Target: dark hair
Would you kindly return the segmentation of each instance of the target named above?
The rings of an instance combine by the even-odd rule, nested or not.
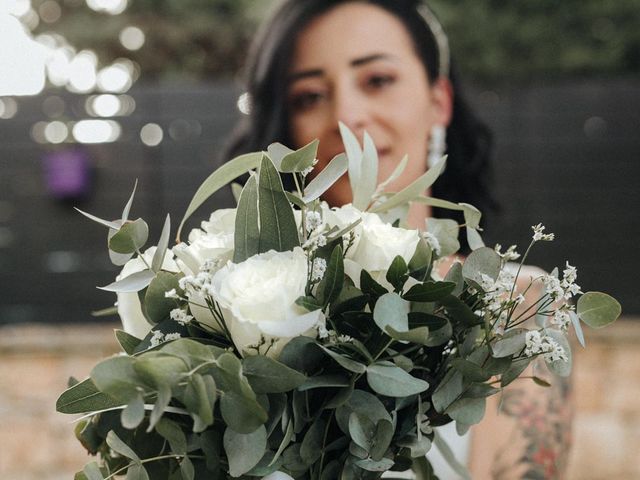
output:
[[[247,66],[246,88],[250,101],[250,113],[241,119],[225,152],[225,160],[246,152],[264,150],[268,145],[277,141],[291,147],[286,96],[287,77],[298,34],[316,17],[340,4],[356,1],[381,7],[401,20],[411,35],[417,53],[425,67],[429,79],[439,78],[440,59],[437,42],[431,29],[418,10],[421,4],[420,0],[286,0],[257,35]],[[483,212],[496,207],[489,188],[491,135],[487,127],[475,116],[463,97],[456,75],[453,70],[449,75],[453,87],[454,95],[452,120],[447,130],[448,160],[446,170],[433,187],[433,196],[451,201],[471,203]],[[452,216],[450,212],[444,213],[435,209],[434,216]]]

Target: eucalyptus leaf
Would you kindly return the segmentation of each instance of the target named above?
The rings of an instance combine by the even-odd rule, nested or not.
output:
[[[138,184],[138,180],[136,179],[134,183],[134,186],[131,194],[124,208],[122,213],[121,218],[122,223],[125,223],[128,219],[130,212],[130,211],[135,195]]]
[[[567,361],[561,360],[556,360],[551,362],[547,361],[547,365],[550,371],[562,377],[566,377],[570,375],[572,367],[572,354],[571,347],[564,333],[554,329],[549,328],[544,330],[544,334],[549,337],[550,337],[562,347],[567,357]]]
[[[366,371],[366,366],[358,362],[338,353],[331,350],[323,345],[317,344],[319,348],[327,354],[341,366],[347,370],[356,373],[361,374]]]
[[[466,228],[467,242],[471,250],[474,251],[485,248],[485,244],[478,230],[471,228],[468,225]]]
[[[328,305],[337,299],[342,289],[344,282],[344,273],[343,254],[341,246],[339,245],[334,248],[327,266],[324,277],[318,286],[319,298],[323,305]]]
[[[144,246],[148,239],[149,230],[145,221],[140,218],[123,224],[119,229],[109,240],[109,249],[120,254],[129,254],[137,251]]]
[[[425,283],[420,283],[413,286],[405,293],[402,296],[405,300],[415,302],[432,302],[437,301],[452,293],[456,286],[456,284],[452,282],[435,282],[429,281]]]
[[[381,419],[376,423],[375,434],[370,451],[371,458],[375,461],[380,461],[383,457],[390,445],[394,434],[394,425],[389,420]]]
[[[491,345],[494,357],[499,358],[505,357],[519,353],[523,351],[526,345],[526,335],[529,330],[524,328],[514,328],[509,330],[498,340]]]
[[[621,315],[621,306],[613,297],[601,292],[587,292],[579,298],[576,307],[576,313],[580,319],[592,328],[601,328],[614,322]]]
[[[239,433],[230,428],[226,428],[223,439],[224,447],[229,463],[229,474],[236,479],[246,473],[256,466],[263,456],[267,446],[267,439],[265,427],[261,426],[254,431],[246,434]]]
[[[407,435],[396,442],[398,446],[410,449],[410,456],[413,458],[424,457],[431,448],[432,442],[427,436],[423,435],[419,437],[416,435]]]
[[[454,296],[458,297],[462,292],[464,288],[464,280],[462,274],[462,264],[458,262],[454,262],[451,266],[445,277],[445,282],[451,282],[455,284],[455,287],[451,293]]]
[[[373,317],[377,326],[384,332],[388,326],[393,328],[396,332],[404,332],[408,331],[408,316],[410,305],[407,301],[402,299],[397,293],[386,293],[379,298],[376,303],[373,312]]]
[[[144,310],[148,319],[154,324],[159,323],[168,318],[171,311],[177,307],[177,303],[175,299],[166,297],[165,293],[173,289],[179,290],[179,278],[183,276],[183,273],[176,274],[171,272],[159,271],[149,284],[145,293],[144,302]]]
[[[409,272],[411,276],[421,282],[424,281],[431,265],[431,262],[433,254],[432,250],[424,239],[420,238],[415,251],[408,265]]]
[[[127,352],[128,356],[133,354],[135,350],[142,340],[120,329],[115,329],[114,333],[118,342],[126,354]]]
[[[138,455],[132,450],[130,446],[120,439],[116,433],[113,430],[108,432],[106,439],[107,444],[116,452],[121,455],[138,463],[141,461]]]
[[[388,421],[392,420],[390,415],[379,398],[369,392],[359,389],[355,389],[350,396],[349,399],[337,408],[335,416],[338,424],[343,433],[349,435],[349,418],[352,412],[368,417],[372,422],[376,423],[383,418]]]
[[[369,134],[364,131],[363,140],[363,150],[361,156],[361,164],[359,168],[359,178],[357,182],[352,183],[353,201],[353,205],[358,209],[362,211],[366,210],[369,205],[376,190],[378,171],[378,157],[376,148]]]
[[[501,268],[501,260],[498,254],[492,248],[484,247],[475,250],[468,256],[463,265],[462,270],[462,275],[466,280],[479,286],[483,283],[482,279],[482,275],[486,275],[493,280],[497,279]]]
[[[290,419],[287,424],[283,438],[270,464],[271,465],[275,463],[280,457],[283,452],[290,443],[293,436],[294,431],[293,424],[293,420]]]
[[[347,376],[338,374],[328,374],[326,375],[321,375],[308,377],[304,383],[298,387],[298,390],[303,391],[318,388],[331,388],[348,387],[351,382]]]
[[[155,276],[155,273],[151,270],[144,270],[132,274],[120,280],[103,287],[98,287],[99,289],[118,293],[137,292],[147,287]]]
[[[234,263],[240,263],[259,252],[259,229],[258,196],[257,179],[255,175],[250,175],[240,195],[236,212],[234,235],[234,255],[233,259]]]
[[[319,172],[308,184],[305,188],[304,193],[303,202],[307,204],[318,198],[324,193],[341,177],[347,172],[348,166],[348,161],[347,157],[343,152],[333,158],[322,171]]]
[[[389,198],[385,201],[369,210],[374,213],[382,212],[390,210],[407,202],[414,200],[424,193],[425,190],[432,186],[435,181],[443,171],[446,164],[446,156],[440,160],[424,174],[402,190]]]
[[[367,366],[367,380],[372,389],[379,394],[392,397],[403,397],[416,394],[425,391],[429,388],[429,384],[423,380],[416,378],[390,362],[378,362],[371,365]]]
[[[520,359],[514,360],[510,367],[505,373],[501,375],[501,387],[505,387],[511,383],[519,377],[529,365],[533,359],[532,357],[528,357]]]
[[[263,156],[258,177],[258,204],[260,237],[259,246],[259,254],[271,250],[283,252],[292,250],[300,245],[297,227],[292,208],[285,194],[280,176],[272,162],[267,156]]]
[[[472,309],[460,299],[452,295],[449,295],[439,301],[445,308],[451,319],[454,324],[459,323],[466,327],[482,324],[483,319],[475,314]]]
[[[387,187],[398,179],[405,169],[407,165],[409,160],[408,155],[404,155],[400,162],[396,166],[394,170],[389,177],[385,180],[377,187],[377,191],[380,192],[384,191]]]
[[[138,376],[133,367],[135,360],[133,357],[123,356],[117,356],[106,359],[97,364],[91,371],[91,378],[96,387],[101,391],[114,398],[121,401],[127,402],[138,395],[138,388],[142,381]]]
[[[429,327],[419,327],[414,329],[410,329],[404,332],[395,330],[392,326],[386,326],[385,333],[395,340],[417,344],[428,345],[429,343]]]
[[[313,166],[317,153],[319,141],[316,139],[298,150],[287,153],[282,159],[280,166],[279,171],[288,173],[295,172],[302,172]]]
[[[465,467],[456,459],[455,455],[440,433],[435,429],[434,439],[434,443],[444,458],[451,468],[455,472],[464,480],[471,480],[471,476]]]
[[[146,432],[151,432],[155,427],[158,422],[162,417],[166,410],[171,400],[172,396],[172,391],[169,385],[158,385],[157,390],[156,400],[149,419],[149,425]]]
[[[465,391],[465,385],[462,373],[454,369],[450,369],[437,387],[432,396],[432,402],[433,406],[437,412],[442,413]]]
[[[346,125],[339,121],[339,128],[346,155],[348,159],[348,170],[350,183],[352,192],[355,192],[357,185],[361,180],[362,176],[362,159],[363,153],[359,143],[356,137],[350,129]]]
[[[170,217],[168,213],[163,226],[160,238],[158,242],[157,247],[152,260],[152,265],[151,267],[154,272],[158,272],[161,270],[169,242],[171,225],[170,222]]]
[[[74,209],[84,216],[96,222],[109,228],[117,231],[122,224],[122,222],[116,221],[111,221],[105,220],[83,211],[78,208],[74,207]]]
[[[103,480],[104,477],[97,463],[95,462],[91,462],[83,467],[83,472],[87,479],[88,480]]]
[[[124,402],[115,399],[102,392],[98,389],[90,378],[85,380],[72,386],[63,392],[57,400],[56,405],[56,411],[67,414],[74,414],[83,413],[112,408],[122,406]]]
[[[464,377],[471,381],[476,382],[483,382],[489,379],[491,375],[488,374],[481,366],[469,361],[462,358],[454,358],[451,362],[452,367],[462,373]]]
[[[125,480],[149,480],[148,474],[145,468],[142,464],[135,464],[130,466],[127,470],[127,474]]]
[[[206,179],[196,192],[187,209],[178,229],[177,236],[178,244],[180,241],[180,234],[185,223],[194,212],[213,194],[236,178],[253,169],[257,168],[263,156],[263,152],[255,152],[239,156],[223,164]]]
[[[349,433],[352,441],[366,452],[368,455],[373,444],[377,425],[366,416],[360,415],[356,412],[352,412],[349,417]]]
[[[386,275],[386,279],[393,287],[395,291],[400,291],[404,285],[408,277],[408,267],[405,261],[401,255],[397,255],[393,260],[387,271]]]
[[[136,429],[144,419],[145,415],[144,402],[142,395],[138,394],[129,402],[125,409],[122,410],[121,415],[121,422],[123,426],[128,429]]]
[[[429,218],[427,221],[427,231],[436,237],[441,250],[437,253],[438,257],[443,257],[452,255],[460,250],[460,244],[458,239],[460,228],[458,224],[454,220],[448,219]]]
[[[260,355],[246,357],[243,361],[243,373],[247,378],[253,390],[257,393],[277,393],[290,391],[304,384],[308,378],[305,375],[271,358]]]
[[[486,400],[484,397],[476,398],[469,398],[465,397],[459,399],[454,402],[446,409],[446,413],[454,420],[465,424],[473,425],[479,423],[484,416],[486,407]]]
[[[574,311],[569,311],[569,315],[576,334],[577,339],[582,347],[585,348],[585,343],[584,334],[580,322],[579,318]]]
[[[281,165],[284,157],[294,152],[294,150],[278,142],[269,145],[267,149],[267,153],[269,157],[272,161],[278,170],[281,171]]]
[[[318,460],[322,454],[323,444],[326,426],[326,422],[322,417],[318,417],[313,422],[302,440],[300,448],[300,455],[303,460],[309,464],[312,464]]]
[[[232,391],[226,392],[221,396],[220,403],[220,408],[223,419],[228,426],[239,433],[249,433],[253,432],[265,423],[268,419],[268,414],[256,399],[249,398],[238,393]]]

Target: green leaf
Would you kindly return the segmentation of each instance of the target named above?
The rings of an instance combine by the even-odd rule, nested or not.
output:
[[[338,297],[342,289],[344,282],[344,273],[343,254],[341,246],[339,245],[334,248],[327,266],[326,272],[324,277],[318,286],[319,298],[323,305],[327,305],[335,301]]]
[[[463,375],[458,371],[454,369],[450,369],[436,389],[432,396],[432,400],[433,406],[438,413],[444,413],[447,408],[465,391],[465,385],[463,379]]]
[[[409,185],[399,192],[393,195],[385,201],[369,210],[374,213],[389,211],[394,208],[402,205],[417,198],[425,192],[428,188],[432,186],[435,181],[443,171],[446,164],[446,158],[445,156],[424,174]]]
[[[144,305],[147,318],[152,322],[157,324],[168,318],[171,311],[177,307],[176,299],[166,298],[165,293],[173,289],[179,290],[179,278],[184,275],[181,273],[177,274],[169,272],[159,271],[151,281],[146,291],[144,301]]]
[[[155,427],[157,423],[162,417],[171,400],[172,396],[172,391],[169,385],[159,385],[157,388],[157,394],[156,401],[152,410],[151,414],[149,418],[149,425],[147,429],[148,433],[152,431]]]
[[[349,378],[347,376],[338,374],[329,374],[325,375],[321,375],[308,377],[304,383],[298,387],[298,390],[303,391],[319,388],[329,388],[348,387],[351,383]]]
[[[168,213],[158,242],[157,247],[152,260],[152,270],[157,273],[161,270],[169,242],[171,225],[170,222],[170,217]]]
[[[59,413],[72,414],[84,413],[121,406],[124,403],[115,399],[101,392],[98,389],[90,378],[74,385],[63,392],[58,399],[56,403],[56,409]]]
[[[551,387],[551,384],[545,380],[539,377],[535,376],[533,376],[532,379],[537,385],[544,387]]]
[[[122,224],[121,222],[117,221],[111,221],[105,220],[83,211],[78,208],[74,207],[74,209],[84,216],[96,222],[109,228],[114,230],[118,230]]]
[[[437,282],[427,281],[429,282],[414,285],[402,296],[405,300],[415,302],[432,302],[437,301],[452,293],[456,286],[456,284],[452,282]]]
[[[376,428],[376,424],[373,422],[366,416],[353,412],[349,417],[349,433],[353,442],[364,450],[368,455],[373,444]]]
[[[134,186],[131,194],[124,208],[122,213],[121,218],[122,223],[125,223],[128,219],[131,207],[133,202],[137,187],[138,183],[137,178],[134,183]]]
[[[440,452],[442,456],[446,461],[454,472],[455,472],[464,480],[471,480],[471,476],[465,467],[456,459],[455,455],[440,433],[436,429],[434,432],[434,443]]]
[[[348,162],[346,155],[342,153],[333,158],[322,171],[317,174],[309,183],[305,188],[304,193],[303,202],[307,204],[320,197],[325,192],[341,177],[347,172]]]
[[[265,426],[262,426],[253,432],[245,434],[239,433],[230,428],[226,428],[223,439],[224,447],[229,463],[229,472],[232,477],[236,478],[241,476],[249,471],[256,466],[263,456],[267,446],[267,438]]]
[[[363,293],[369,295],[373,301],[377,300],[381,296],[385,294],[389,293],[387,289],[374,280],[371,276],[367,271],[363,269],[360,275],[360,286]]]
[[[132,399],[121,413],[121,422],[123,426],[128,429],[136,429],[144,419],[145,413],[144,404],[144,400],[141,394],[139,394]]]
[[[83,467],[83,472],[87,479],[88,480],[103,480],[104,477],[97,463],[95,462],[91,462]]]
[[[493,352],[493,356],[497,358],[502,358],[519,353],[524,350],[526,343],[526,335],[529,329],[521,328],[515,328],[506,332],[504,336],[498,340],[494,342],[491,346]]]
[[[146,470],[142,464],[134,464],[129,467],[127,471],[127,475],[125,480],[149,480],[148,474]]]
[[[281,166],[283,158],[288,155],[294,152],[294,150],[278,142],[276,142],[269,145],[267,149],[267,154],[274,164],[279,171],[281,171]]]
[[[186,454],[187,450],[187,440],[185,434],[180,426],[175,421],[163,418],[157,422],[155,429],[159,434],[169,442],[172,452],[178,454]]]
[[[387,187],[389,185],[399,178],[400,176],[406,168],[409,160],[408,155],[404,155],[400,162],[397,165],[391,175],[378,186],[377,189],[378,192],[383,192]]]
[[[187,209],[178,229],[177,236],[178,243],[180,240],[180,234],[185,223],[188,219],[211,195],[229,183],[236,178],[253,169],[257,168],[263,156],[263,152],[254,152],[237,157],[223,164],[206,179],[196,192]]]
[[[498,254],[492,248],[484,247],[473,251],[467,258],[464,263],[462,269],[462,275],[468,282],[472,282],[478,286],[482,284],[482,274],[486,275],[494,280],[497,278],[501,268],[501,260]]]
[[[309,464],[313,463],[319,459],[322,453],[323,443],[326,425],[326,421],[322,417],[318,417],[309,428],[302,441],[300,449],[300,455],[303,460]]]
[[[452,323],[459,323],[467,327],[481,324],[484,320],[482,318],[474,314],[470,307],[457,297],[449,295],[439,301],[445,308],[450,317],[452,317]]]
[[[355,192],[358,184],[361,180],[362,174],[362,158],[363,154],[359,143],[356,137],[350,129],[346,125],[339,121],[339,128],[346,155],[348,160],[348,169],[349,179],[351,187],[351,191]]]
[[[353,205],[357,208],[362,211],[366,210],[369,205],[376,190],[378,170],[378,157],[376,148],[369,134],[365,130],[363,141],[363,150],[360,156],[359,177],[357,182],[352,183],[353,201]]]
[[[469,248],[473,251],[475,251],[485,247],[485,244],[478,230],[471,228],[468,226],[466,227],[467,241]]]
[[[234,255],[233,259],[234,263],[240,263],[259,252],[259,243],[258,200],[257,177],[251,174],[243,189],[238,202],[235,220],[234,243]]]
[[[411,458],[415,458],[424,457],[431,448],[431,440],[426,436],[422,434],[420,438],[416,435],[407,435],[397,441],[397,445],[401,447],[409,449]]]
[[[169,343],[163,344],[160,350],[161,352],[181,358],[185,363],[191,369],[203,363],[212,362],[217,356],[225,352],[223,349],[210,345],[205,345],[195,340],[187,338],[182,338]]]
[[[188,456],[185,456],[180,463],[180,469],[182,476],[182,480],[194,480],[195,474],[195,470],[193,464]]]
[[[189,378],[184,393],[184,403],[187,409],[194,420],[194,424],[193,428],[194,432],[202,432],[209,426],[213,424],[214,418],[213,411],[216,398],[216,392],[215,383],[212,377],[208,375],[205,376],[197,374],[192,374]]]
[[[419,327],[414,329],[410,329],[404,332],[395,330],[392,326],[387,326],[384,332],[392,338],[399,341],[404,341],[416,344],[428,345],[430,343],[429,334],[429,327]]]
[[[109,239],[109,249],[117,253],[123,254],[127,254],[135,252],[144,246],[148,238],[148,226],[145,221],[140,218],[137,220],[123,224],[117,232]]]
[[[427,231],[435,236],[438,241],[440,248],[438,255],[440,258],[452,255],[460,250],[460,244],[458,239],[460,228],[458,224],[454,220],[448,219],[429,218],[427,221]]]
[[[116,433],[112,430],[107,433],[106,441],[110,448],[119,454],[138,463],[141,461],[138,455],[134,452],[132,448],[120,439]]]
[[[578,315],[573,311],[568,311],[569,315],[576,334],[576,337],[583,348],[585,348],[585,342],[584,335],[580,321]]]
[[[120,280],[103,287],[98,287],[99,289],[118,293],[135,292],[139,291],[147,287],[155,276],[155,273],[149,269],[134,273]]]
[[[118,342],[122,348],[128,355],[132,355],[139,344],[142,340],[124,331],[125,330],[115,329],[115,335]]]
[[[411,276],[421,282],[425,280],[428,271],[430,267],[433,253],[426,241],[422,238],[420,238],[415,251],[409,262],[408,267]]]
[[[487,380],[491,377],[481,366],[474,363],[468,360],[461,358],[454,358],[451,362],[452,367],[462,373],[464,377],[471,381],[476,382],[483,382]]]
[[[110,260],[114,265],[119,266],[123,266],[134,256],[135,252],[124,254],[117,253],[110,249],[109,248],[108,252]],[[118,233],[119,229],[122,225],[122,223],[120,223],[117,229],[109,229],[107,236],[107,245],[108,245],[112,237]],[[121,222],[121,219],[116,221]]]
[[[379,298],[374,307],[373,316],[376,325],[385,333],[388,326],[392,327],[396,332],[404,332],[408,331],[408,316],[410,305],[407,301],[402,299],[397,293],[386,293]]]
[[[188,367],[182,359],[172,356],[170,356],[163,352],[149,352],[136,358],[133,364],[133,368],[138,377],[150,386],[154,388],[161,385],[167,385],[171,387],[177,385],[188,371]]]
[[[391,422],[391,417],[381,400],[371,393],[356,388],[351,395],[343,404],[336,408],[336,420],[342,432],[349,435],[349,419],[352,412],[356,412],[360,415],[368,418],[375,423],[383,419]]]
[[[511,383],[519,377],[529,365],[533,359],[533,356],[528,358],[524,358],[513,361],[513,362],[509,368],[501,377],[501,387],[505,387]]]
[[[484,416],[486,405],[486,398],[465,398],[467,397],[456,400],[446,409],[446,413],[454,420],[462,423],[471,425],[479,423]]]
[[[621,305],[613,297],[601,292],[587,292],[579,298],[576,308],[576,312],[579,318],[585,323],[592,328],[601,328],[614,322],[621,315]]]
[[[392,397],[404,397],[420,393],[428,389],[429,384],[423,380],[414,377],[392,363],[388,362],[378,362],[371,365],[367,366],[367,380],[372,389],[379,394]]]
[[[297,150],[286,154],[282,159],[279,171],[288,173],[293,172],[301,172],[313,166],[317,153],[319,141],[317,139]]]
[[[257,393],[277,393],[286,392],[294,389],[305,383],[307,376],[271,358],[260,355],[246,357],[242,362],[244,374],[247,378],[253,390]]]
[[[408,267],[405,261],[401,255],[397,255],[393,260],[386,274],[386,279],[393,287],[396,291],[400,291],[404,285],[408,277]]]
[[[370,451],[371,458],[375,461],[379,461],[383,459],[383,457],[390,445],[394,434],[394,425],[389,421],[381,418],[376,425],[375,434]]]
[[[221,396],[220,403],[221,414],[226,424],[235,431],[241,433],[249,433],[253,432],[268,420],[268,414],[258,402],[256,399],[249,398],[238,393],[232,391],[226,392]]]
[[[394,464],[394,460],[387,458],[383,458],[379,461],[368,458],[366,459],[361,459],[356,461],[355,465],[365,470],[373,472],[383,472],[389,470]]]
[[[300,245],[297,227],[292,208],[285,194],[280,177],[274,165],[267,156],[263,156],[258,177],[258,203],[260,232],[259,253],[266,252],[272,250],[283,252],[292,250]]]
[[[445,277],[445,282],[451,282],[455,284],[455,289],[450,293],[454,296],[459,297],[462,292],[464,288],[464,280],[462,274],[462,264],[458,262],[454,262],[451,266]]]
[[[117,356],[106,359],[97,364],[91,372],[91,378],[96,386],[99,390],[118,400],[126,402],[138,395],[138,388],[141,384],[141,380],[137,375],[133,367],[135,360],[133,357],[123,356]]]
[[[366,366],[361,363],[355,361],[345,356],[335,352],[323,346],[324,345],[317,344],[319,348],[327,354],[341,366],[347,370],[356,373],[361,374],[366,371]]]

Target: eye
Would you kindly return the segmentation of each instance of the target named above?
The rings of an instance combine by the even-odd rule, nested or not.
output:
[[[321,92],[309,91],[305,92],[296,93],[292,95],[289,102],[292,110],[298,112],[305,111],[309,110],[321,102],[325,95]]]
[[[365,83],[367,88],[374,90],[384,89],[383,88],[394,83],[396,79],[395,80],[395,76],[386,74],[373,74],[366,78]]]

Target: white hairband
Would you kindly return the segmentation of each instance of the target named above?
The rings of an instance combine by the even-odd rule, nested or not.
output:
[[[449,77],[450,69],[450,51],[448,38],[444,31],[440,22],[428,6],[423,2],[417,9],[424,19],[433,35],[438,49],[439,63],[439,74],[442,76]]]

